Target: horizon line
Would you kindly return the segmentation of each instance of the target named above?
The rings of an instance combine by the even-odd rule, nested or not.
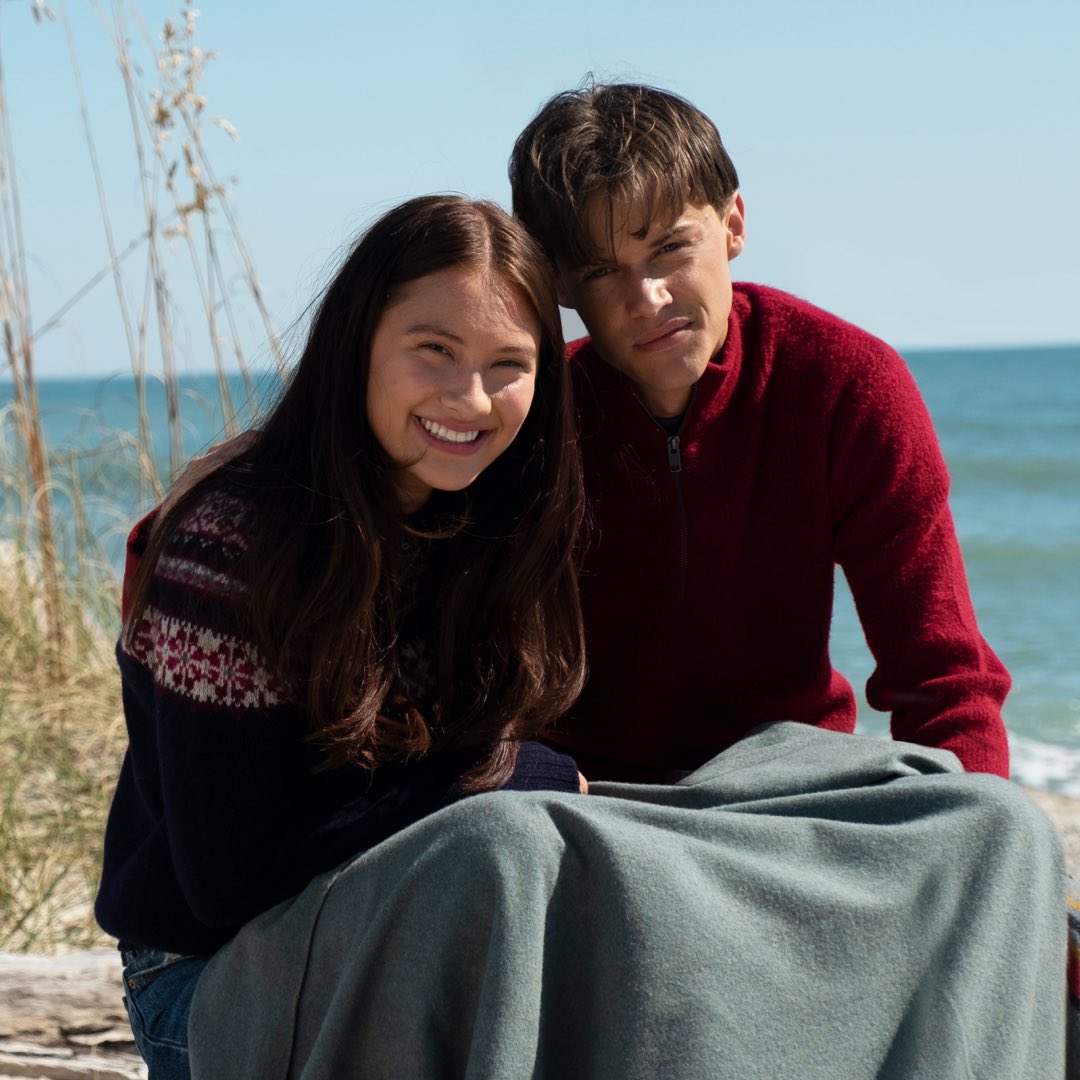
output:
[[[933,353],[1013,352],[1033,350],[1057,351],[1075,349],[1080,353],[1080,340],[1062,342],[956,345],[927,345],[891,346],[902,356]],[[34,380],[38,383],[51,381],[126,378],[132,376],[131,368],[106,370],[35,373]],[[191,368],[177,372],[177,377],[194,376],[216,376],[219,372],[212,366]],[[251,377],[258,378],[275,370],[276,364],[269,360],[265,366],[250,365],[248,373]],[[164,376],[161,372],[153,371],[145,375],[149,382],[164,382]],[[12,380],[9,368],[0,372],[0,385],[10,384]],[[229,371],[226,377],[243,377],[243,371]]]

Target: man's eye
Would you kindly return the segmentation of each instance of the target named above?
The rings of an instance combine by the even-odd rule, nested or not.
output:
[[[611,267],[596,267],[587,271],[583,278],[583,282],[589,282],[597,280],[609,275],[614,271]]]
[[[658,254],[669,254],[681,249],[685,246],[683,242],[671,242],[661,246],[658,250]]]

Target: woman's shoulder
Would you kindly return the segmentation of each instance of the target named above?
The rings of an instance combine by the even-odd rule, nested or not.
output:
[[[198,492],[189,494],[177,517],[168,500],[137,524],[128,539],[124,586],[124,617],[126,622],[134,602],[130,592],[144,558],[154,558],[140,622],[145,624],[161,613],[181,617],[209,608],[234,609],[243,603],[244,588],[240,565],[256,524],[256,509],[252,494],[235,477],[221,476],[202,486]],[[152,539],[155,528],[169,530],[158,548]],[[150,548],[157,548],[154,557],[146,554]]]
[[[281,701],[281,689],[245,631],[243,613],[247,603],[247,586],[237,570],[255,524],[255,505],[249,490],[233,478],[217,479],[197,495],[181,515],[162,548],[151,579],[147,603],[128,638],[120,646],[134,662],[148,668],[157,683],[176,694],[206,704],[262,709]]]
[[[229,592],[235,588],[234,571],[237,563],[248,547],[256,525],[257,513],[252,493],[236,477],[220,477],[198,494],[178,519],[162,549],[155,573],[157,579],[199,582],[209,591],[216,591],[215,583]]]

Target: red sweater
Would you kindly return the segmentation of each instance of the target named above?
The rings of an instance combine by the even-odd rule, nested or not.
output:
[[[728,338],[698,383],[678,435],[672,438],[647,414],[628,381],[600,360],[587,339],[571,344],[592,523],[581,579],[590,673],[583,697],[551,738],[574,755],[589,778],[650,779],[672,770],[694,768],[766,721],[795,720],[850,733],[857,717],[853,688],[831,665],[828,648],[835,563],[847,576],[876,665],[866,691],[872,707],[891,712],[893,737],[955,752],[967,770],[1008,775],[1008,747],[1000,709],[1010,684],[1008,673],[978,632],[947,500],[948,476],[927,411],[901,357],[873,336],[787,294],[759,286],[736,284]]]

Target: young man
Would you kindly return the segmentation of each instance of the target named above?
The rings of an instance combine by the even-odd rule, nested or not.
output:
[[[589,779],[657,779],[696,767],[764,722],[788,719],[849,733],[857,715],[852,687],[829,663],[834,564],[845,571],[877,667],[866,688],[871,706],[891,713],[894,738],[953,751],[967,770],[1008,775],[1008,750],[1000,709],[1009,687],[1008,673],[978,632],[947,500],[948,477],[926,409],[901,358],[883,342],[821,310],[773,288],[731,282],[729,264],[746,243],[745,212],[735,169],[711,120],[686,101],[651,87],[615,84],[561,93],[546,104],[515,144],[510,167],[515,212],[539,238],[557,266],[563,303],[576,309],[592,336],[570,346],[580,412],[580,431],[593,523],[581,579],[591,677],[580,702],[551,737],[575,756]]]

